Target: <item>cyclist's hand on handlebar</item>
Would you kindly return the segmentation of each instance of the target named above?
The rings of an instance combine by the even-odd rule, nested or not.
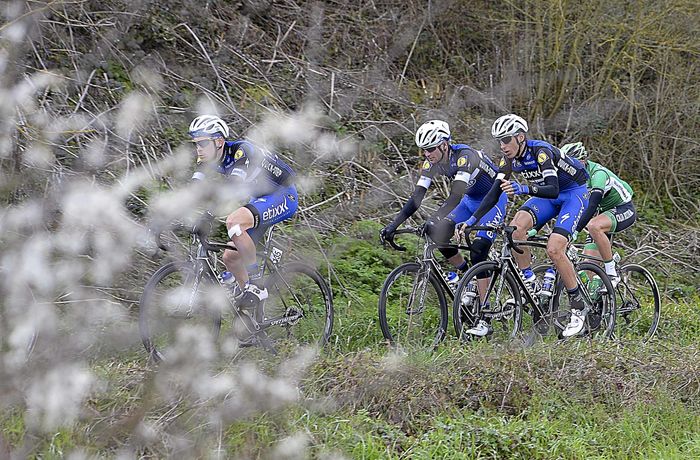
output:
[[[379,236],[381,245],[385,245],[388,242],[393,242],[394,235],[396,230],[396,226],[389,224],[380,231]]]
[[[476,224],[476,219],[472,216],[466,220],[468,221],[461,223],[456,226],[456,232],[459,240],[466,240],[467,235],[471,231],[471,227]]]

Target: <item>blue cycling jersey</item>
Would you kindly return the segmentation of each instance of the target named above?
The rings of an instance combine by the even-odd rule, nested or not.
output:
[[[589,176],[584,166],[580,161],[562,154],[559,149],[546,142],[537,140],[527,140],[524,153],[521,157],[510,160],[504,157],[500,161],[498,178],[505,179],[509,177],[511,172],[519,173],[524,179],[532,181],[537,186],[543,186],[547,177],[557,176],[560,192],[574,189],[581,185],[585,185]]]
[[[222,175],[237,178],[248,185],[251,196],[260,196],[270,194],[277,190],[293,185],[296,174],[285,162],[276,155],[245,140],[226,141],[224,148],[224,153],[220,162],[216,165],[215,170]],[[202,167],[192,175],[194,179],[204,179],[206,167]]]
[[[227,178],[235,179],[244,183],[247,194],[251,197],[249,202],[245,207],[249,209],[253,215],[253,226],[246,230],[254,242],[258,241],[269,227],[292,217],[298,209],[298,194],[294,185],[295,171],[276,155],[245,140],[225,141],[223,157],[221,161],[212,167],[202,163],[193,175],[193,179],[204,180],[208,171],[214,171]]]
[[[428,189],[433,179],[441,175],[457,181],[464,181],[467,185],[465,196],[473,198],[482,198],[487,194],[494,182],[497,172],[497,168],[490,158],[482,152],[476,150],[465,144],[454,144],[450,146],[448,161],[432,164],[427,160],[425,160],[417,186]]]

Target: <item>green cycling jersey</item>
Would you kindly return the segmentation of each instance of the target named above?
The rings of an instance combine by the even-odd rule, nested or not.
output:
[[[592,191],[596,189],[602,191],[603,197],[599,205],[599,212],[602,213],[609,210],[626,203],[631,202],[633,194],[633,191],[629,184],[621,179],[615,174],[608,169],[601,165],[592,161],[588,160],[586,166],[589,176],[587,187]]]

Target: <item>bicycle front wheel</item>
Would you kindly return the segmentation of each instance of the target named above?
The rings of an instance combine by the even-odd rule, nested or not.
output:
[[[139,328],[144,347],[154,361],[158,362],[178,355],[178,350],[187,355],[195,341],[200,343],[203,333],[206,341],[213,342],[217,339],[221,325],[221,312],[226,301],[222,288],[196,271],[193,263],[171,262],[158,269],[151,277],[145,287],[139,303]]]
[[[635,264],[626,264],[619,269],[620,281],[616,288],[617,298],[617,311],[618,319],[616,327],[615,336],[622,341],[640,340],[648,342],[655,334],[659,324],[661,309],[661,301],[658,287],[651,273],[642,266]]]
[[[466,340],[477,337],[466,334],[467,330],[476,325],[478,321],[485,321],[488,325],[488,338],[494,338],[505,341],[509,341],[516,337],[521,327],[522,321],[522,311],[520,295],[518,286],[510,271],[504,269],[495,261],[484,261],[475,265],[467,271],[461,279],[455,294],[453,306],[453,320],[456,333],[461,340]]]
[[[268,291],[269,298],[264,301],[262,321],[270,321],[274,323],[265,330],[266,336],[275,342],[275,347],[279,349],[286,341],[290,346],[313,345],[323,346],[327,344],[332,333],[333,323],[333,303],[331,290],[319,272],[307,265],[297,262],[290,262],[275,270],[266,281],[265,286]]]
[[[410,350],[433,349],[444,339],[448,320],[447,304],[444,292],[440,282],[432,271],[426,271],[419,263],[412,262],[401,265],[392,271],[385,281],[380,293],[378,309],[380,325],[384,337],[392,346]]]

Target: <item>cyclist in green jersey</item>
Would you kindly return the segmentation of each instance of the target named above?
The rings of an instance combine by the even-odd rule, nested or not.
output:
[[[585,227],[589,234],[585,248],[585,253],[599,256],[603,259],[606,273],[610,278],[615,287],[620,280],[614,264],[610,238],[611,234],[620,232],[630,227],[636,220],[636,212],[632,200],[633,192],[629,184],[603,166],[588,159],[588,153],[581,141],[564,145],[560,148],[561,152],[582,162],[589,174],[588,186],[590,193],[589,204],[580,220],[576,230],[580,231]]]

